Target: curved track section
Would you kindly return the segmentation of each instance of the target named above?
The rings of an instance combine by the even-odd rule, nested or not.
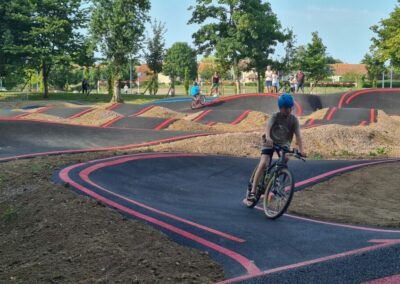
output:
[[[165,232],[178,243],[207,251],[217,261],[223,264],[228,279],[226,283],[244,282],[251,283],[358,283],[399,273],[400,231],[360,227],[330,223],[287,215],[276,221],[267,221],[262,212],[245,208],[241,203],[248,177],[257,161],[253,159],[183,154],[161,154],[156,153],[109,158],[70,166],[55,174],[55,179],[69,184],[80,193],[88,195],[134,218],[140,219]],[[296,188],[298,190],[336,174],[369,165],[389,161],[310,161],[304,164],[293,160],[290,166],[295,174]]]
[[[17,158],[31,157],[41,155],[67,153],[110,150],[125,149],[157,144],[164,142],[169,142],[187,138],[205,135],[205,134],[170,131],[165,131],[122,129],[105,129],[97,127],[89,127],[50,123],[46,123],[18,120],[14,121],[10,120],[4,121],[0,121],[0,127],[3,137],[0,141],[0,161],[4,161]]]

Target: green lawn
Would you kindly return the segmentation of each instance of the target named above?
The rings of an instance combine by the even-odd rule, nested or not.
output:
[[[111,96],[105,93],[98,93],[94,92],[87,96],[83,94],[79,93],[55,92],[51,92],[49,95],[49,100],[75,101],[93,103],[107,103],[111,101]],[[137,89],[135,89],[133,94],[122,94],[124,101],[128,103],[139,104],[152,102],[152,101],[166,98],[171,96],[167,96],[168,88],[166,87],[160,87],[157,96],[143,95],[144,94],[136,95]],[[16,92],[0,92],[0,102],[15,101],[27,100],[34,101],[43,100],[43,95],[38,93]],[[317,94],[343,93],[348,91],[355,90],[355,88],[337,87],[315,87],[312,93]],[[220,90],[223,96],[235,95],[235,86],[223,86]],[[257,93],[257,86],[244,86],[241,93]],[[176,87],[176,97],[184,97],[184,88],[181,84]],[[210,86],[203,86],[202,90],[204,94],[208,95],[210,91]],[[305,93],[310,93],[310,88],[306,87],[305,89]],[[145,89],[140,89],[141,93]]]
[[[107,95],[109,94],[101,93],[99,94],[93,93],[87,96],[80,93],[67,93],[61,92],[57,93],[49,93],[49,100],[74,101],[94,103],[107,103],[111,101],[111,96]],[[4,93],[0,93],[0,102],[14,101],[21,100],[27,100],[34,101],[43,100],[43,95],[36,93],[24,93],[6,92]],[[127,95],[123,94],[122,96],[125,102],[137,104],[148,103],[155,100],[166,98],[168,96],[162,95],[151,96],[149,95],[143,95],[129,94]]]

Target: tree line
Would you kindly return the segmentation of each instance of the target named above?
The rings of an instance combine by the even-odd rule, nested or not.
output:
[[[236,84],[236,92],[240,94],[240,80],[241,72],[252,69],[256,71],[259,91],[262,91],[263,76],[268,65],[287,73],[300,67],[308,74],[308,79],[315,83],[325,78],[330,72],[327,64],[339,62],[327,54],[326,47],[317,32],[313,32],[311,43],[296,47],[296,40],[293,31],[283,28],[277,16],[272,10],[270,3],[260,0],[196,0],[196,4],[188,8],[192,15],[187,23],[199,25],[198,30],[192,35],[194,48],[184,42],[174,43],[169,49],[165,49],[165,25],[149,18],[151,4],[149,0],[0,0],[0,15],[2,19],[0,23],[0,76],[25,73],[32,74],[38,71],[42,78],[44,87],[43,94],[47,99],[50,74],[73,63],[90,68],[100,59],[94,57],[95,51],[101,52],[113,101],[122,102],[119,83],[128,65],[142,57],[149,66],[151,73],[147,88],[152,95],[158,92],[158,74],[162,72],[171,78],[171,94],[174,94],[175,84],[178,78],[184,81],[185,89],[188,89],[189,81],[197,77],[197,56],[202,55],[211,62],[214,69],[223,73],[231,73]],[[389,27],[398,27],[399,11],[397,6],[390,18],[371,28],[376,34],[370,54],[365,57],[369,73],[373,76],[378,72],[383,60],[391,59],[393,64],[398,64],[399,58],[398,51],[389,31],[394,31]],[[278,59],[274,54],[278,45],[284,45],[285,55]],[[151,21],[151,36],[145,37],[145,24]]]

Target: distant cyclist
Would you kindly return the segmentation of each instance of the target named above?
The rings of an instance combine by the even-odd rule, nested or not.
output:
[[[200,87],[197,81],[194,81],[193,85],[191,89],[191,96],[193,96],[196,100],[197,98],[200,94]]]
[[[259,180],[273,155],[274,152],[273,147],[274,144],[284,147],[285,146],[290,147],[294,135],[296,135],[296,140],[299,147],[299,150],[302,156],[306,157],[303,147],[303,143],[300,130],[299,122],[296,116],[291,113],[294,106],[294,99],[290,94],[286,93],[278,97],[278,102],[279,112],[273,114],[267,123],[265,134],[262,137],[262,145],[260,162],[256,171],[252,185],[252,190],[248,192],[247,201],[254,201],[255,199],[256,188],[259,183]]]

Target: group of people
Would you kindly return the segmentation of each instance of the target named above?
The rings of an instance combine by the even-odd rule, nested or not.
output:
[[[267,69],[265,73],[265,92],[268,93],[279,93],[280,89],[280,80],[279,75],[277,71],[271,69],[271,66],[267,66]],[[292,93],[296,93],[300,91],[301,90],[303,94],[304,92],[305,74],[303,73],[301,69],[299,69],[297,73],[294,75],[289,75],[285,81],[284,79],[285,85],[289,86],[290,92]]]

